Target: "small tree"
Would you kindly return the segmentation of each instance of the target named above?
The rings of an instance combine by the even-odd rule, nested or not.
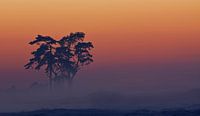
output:
[[[32,52],[33,57],[29,60],[28,64],[25,65],[25,68],[28,69],[32,68],[40,71],[41,67],[44,67],[46,73],[49,78],[50,85],[51,89],[52,87],[53,82],[60,81],[65,82],[63,81],[68,80],[70,82],[72,81],[78,71],[79,70],[84,66],[89,64],[93,61],[92,57],[93,57],[90,53],[91,48],[93,48],[93,46],[91,42],[84,42],[85,33],[81,32],[75,32],[77,33],[72,33],[68,36],[64,37],[58,41],[48,36],[43,36],[39,35],[35,38],[36,39],[28,44],[35,45],[35,44],[39,45],[39,47],[36,51]]]

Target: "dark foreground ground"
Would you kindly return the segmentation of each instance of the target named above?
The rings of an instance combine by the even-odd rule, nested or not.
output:
[[[107,110],[92,110],[94,109],[88,110],[71,110],[61,109],[57,109],[55,110],[41,110],[28,112],[12,113],[0,113],[0,116],[200,116],[200,109],[190,110],[179,109],[175,110],[167,110],[157,111],[141,110],[125,111]]]

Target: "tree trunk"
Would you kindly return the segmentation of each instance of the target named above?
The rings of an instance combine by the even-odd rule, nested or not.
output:
[[[51,92],[53,88],[53,84],[52,73],[52,67],[50,68],[49,81],[49,88]]]
[[[68,82],[68,87],[70,87],[70,89],[73,85],[73,79],[75,76],[75,74],[71,75],[69,73],[69,79],[67,80]]]
[[[50,67],[50,71],[49,71],[50,74],[49,74],[50,82],[49,82],[49,85],[50,85],[50,91],[52,91],[53,88],[53,79],[52,79],[52,73],[54,72],[52,70],[53,70],[53,67],[52,67],[53,65],[52,65],[52,60],[50,60],[50,62],[48,63]],[[50,46],[50,51],[52,55],[52,46]],[[52,59],[52,58],[51,58]]]
[[[51,77],[49,80],[49,88],[51,92],[53,88],[53,81]]]

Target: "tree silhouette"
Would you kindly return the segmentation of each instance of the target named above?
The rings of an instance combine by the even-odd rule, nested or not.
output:
[[[24,66],[27,70],[31,68],[36,70],[40,70],[42,66],[43,67],[44,67],[46,73],[49,79],[50,84],[50,88],[52,88],[53,82],[59,81],[58,82],[67,80],[71,82],[78,71],[79,70],[84,66],[89,64],[93,61],[92,57],[93,57],[90,53],[90,49],[94,48],[91,42],[84,42],[85,33],[81,32],[74,32],[76,33],[71,33],[67,36],[62,38],[58,41],[48,36],[45,36],[39,35],[35,38],[36,39],[28,44],[33,45],[39,45],[39,47],[36,51],[32,52],[33,58],[30,59],[28,63]]]

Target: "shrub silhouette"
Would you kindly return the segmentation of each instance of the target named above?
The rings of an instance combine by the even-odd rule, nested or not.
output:
[[[31,45],[37,45],[39,46],[37,50],[32,52],[33,58],[30,59],[28,63],[24,66],[27,69],[31,69],[40,70],[43,66],[49,79],[50,88],[52,88],[54,82],[63,82],[67,79],[70,83],[71,82],[78,71],[79,70],[84,66],[89,64],[93,62],[93,57],[90,52],[91,49],[94,48],[91,42],[84,42],[85,33],[81,32],[77,32],[73,33],[69,33],[71,34],[62,38],[58,41],[48,36],[46,36],[38,35],[34,40],[29,43]]]

